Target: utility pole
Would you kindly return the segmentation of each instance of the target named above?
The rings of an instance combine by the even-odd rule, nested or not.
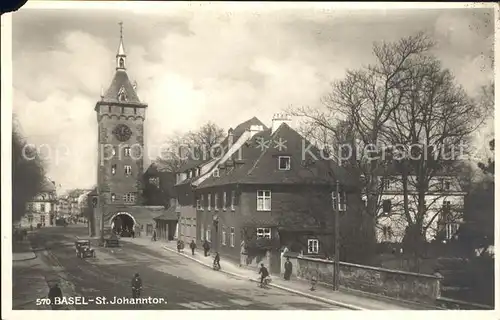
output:
[[[339,266],[340,268],[339,259],[339,252],[340,242],[339,229],[340,231],[339,222],[339,215],[340,197],[339,182],[336,178],[335,187],[335,191],[336,203],[334,211],[334,229],[335,227],[334,236],[334,245],[335,249],[334,254],[335,255],[334,259],[333,282],[333,290],[338,292],[339,288]]]

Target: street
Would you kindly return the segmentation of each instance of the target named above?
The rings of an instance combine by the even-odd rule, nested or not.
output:
[[[233,277],[223,273],[217,272],[167,250],[160,252],[128,242],[122,242],[121,248],[107,248],[95,247],[97,258],[78,259],[75,254],[74,243],[76,236],[85,237],[87,229],[83,226],[55,227],[38,230],[30,235],[31,244],[37,255],[37,259],[43,268],[13,268],[14,283],[22,283],[16,277],[26,277],[31,273],[42,273],[47,282],[51,284],[57,281],[65,297],[85,297],[85,301],[66,308],[80,310],[124,310],[138,308],[142,309],[185,310],[191,309],[220,310],[333,310],[337,307],[273,288],[267,289],[258,288],[256,283]],[[154,303],[137,306],[130,304],[109,304],[116,298],[131,297],[131,279],[136,272],[140,274],[143,282],[143,290],[142,297],[163,298],[165,303]],[[22,292],[17,285],[13,290],[13,296],[16,297],[16,290]],[[107,303],[102,303],[102,297],[106,298]]]

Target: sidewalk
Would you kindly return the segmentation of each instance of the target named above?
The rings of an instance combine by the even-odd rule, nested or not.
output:
[[[22,261],[31,260],[36,258],[36,255],[31,247],[30,243],[27,239],[22,241],[14,241],[12,244],[12,260],[15,261]]]
[[[333,291],[329,288],[317,286],[315,291],[310,291],[310,285],[307,281],[299,279],[295,279],[291,281],[286,281],[273,275],[271,286],[289,292],[334,305],[354,310],[429,310],[430,307],[407,302],[386,299],[382,297],[378,298],[361,292],[352,292],[345,289],[338,291]],[[120,240],[145,246],[154,250],[167,250],[176,253],[212,269],[213,260],[212,256],[205,257],[198,249],[193,257],[189,248],[180,253],[177,252],[176,241],[167,242],[163,241],[152,242],[150,238],[126,238]],[[259,277],[257,270],[252,270],[248,268],[239,266],[231,262],[226,261],[221,257],[221,271],[236,277],[247,279],[250,281],[257,282]]]

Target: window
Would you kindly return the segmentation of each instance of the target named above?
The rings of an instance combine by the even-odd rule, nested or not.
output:
[[[451,187],[451,183],[449,179],[443,178],[442,180],[441,178],[442,189],[445,191],[450,191]]]
[[[210,192],[207,196],[207,202],[208,200],[207,206],[207,210],[211,210],[211,197],[212,199]]]
[[[127,203],[134,203],[136,201],[135,196],[135,194],[133,193],[126,193],[123,197],[123,201]]]
[[[445,224],[448,220],[451,212],[451,202],[449,201],[443,201],[442,216],[443,222],[445,222]]]
[[[202,241],[205,240],[205,232],[204,227],[202,224],[200,227],[200,237]]]
[[[236,194],[236,192],[235,191],[231,191],[231,210],[233,210],[234,212],[235,208]]]
[[[130,147],[126,147],[125,149],[124,147],[124,155],[128,157],[132,156],[131,155],[131,149]]]
[[[340,191],[338,195],[337,194],[334,190],[331,194],[332,200],[332,206],[335,211],[338,204],[338,210],[341,211],[346,211],[347,207],[347,197],[345,191],[342,190],[342,188],[340,188]],[[338,203],[338,196],[340,196],[340,203]]]
[[[384,214],[388,214],[392,211],[391,210],[392,205],[391,200],[383,200],[383,212]]]
[[[156,186],[157,187],[159,187],[159,178],[157,177],[150,177],[149,179],[149,183]]]
[[[385,241],[390,241],[392,239],[393,235],[393,231],[391,226],[385,226],[382,228],[383,236]]]
[[[196,206],[197,210],[201,210],[201,200],[199,196],[196,200]]]
[[[204,195],[201,195],[200,202],[201,202],[200,207],[201,207],[200,210],[204,210],[205,204],[204,199]]]
[[[45,225],[45,215],[41,215],[40,217],[40,221],[42,225]]]
[[[386,178],[382,178],[382,187],[383,191],[386,191],[390,189],[390,179]]]
[[[31,223],[33,222],[33,217],[31,216],[28,217],[28,222]]]
[[[222,209],[225,211],[226,210],[227,200],[227,194],[224,190],[223,195]]]
[[[291,166],[291,158],[288,156],[280,156],[279,158],[278,156],[279,170],[290,170]]]
[[[257,228],[257,238],[262,238],[271,239],[271,229],[269,228]]]
[[[308,239],[308,253],[311,254],[317,254],[319,251],[319,241],[316,239]]]
[[[211,242],[211,232],[210,228],[206,230],[206,240],[210,242]]]
[[[226,244],[226,234],[225,227],[222,228],[222,233],[221,244],[225,246]]]
[[[257,211],[270,211],[271,209],[271,191],[268,191],[260,190],[258,191],[257,192]]]
[[[457,223],[447,223],[445,229],[445,235],[448,240],[453,238],[457,232],[459,228],[459,224]]]
[[[113,164],[111,167],[111,174],[114,175],[116,174],[116,168],[117,168],[116,164]]]
[[[215,193],[214,196],[214,209],[217,210],[219,209],[219,193]]]
[[[116,201],[116,196],[113,192],[111,195],[111,201],[114,202]]]
[[[231,227],[230,230],[230,246],[233,247],[235,246],[235,231],[234,227]]]
[[[214,169],[213,173],[213,177],[219,177],[220,175],[219,169],[217,168],[215,169]]]
[[[112,156],[115,156],[116,152],[114,146],[113,148],[112,146],[111,151]]]
[[[130,165],[126,165],[124,166],[125,174],[127,175],[131,175],[131,167]]]
[[[41,212],[45,212],[46,210],[46,206],[43,202],[41,205],[40,203],[40,210]]]
[[[32,212],[34,210],[34,206],[33,203],[28,203],[28,211]]]

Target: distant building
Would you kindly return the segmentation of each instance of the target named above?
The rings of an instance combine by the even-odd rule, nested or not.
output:
[[[22,228],[37,227],[38,224],[42,227],[50,226],[55,224],[55,216],[57,200],[56,191],[56,187],[54,182],[46,178],[43,183],[39,194],[26,204],[26,214],[21,219],[20,224]]]
[[[464,201],[466,194],[461,188],[458,178],[455,174],[449,174],[441,172],[431,179],[428,190],[425,196],[426,216],[425,214],[423,225],[428,227],[425,234],[427,242],[434,239],[441,232],[444,240],[451,239],[455,236],[463,221]],[[401,175],[391,171],[383,174],[379,180],[382,190],[381,203],[377,216],[377,222],[376,233],[378,242],[382,242],[397,243],[402,242],[408,222],[403,210],[403,203],[404,199],[402,181]],[[413,220],[418,206],[416,189],[414,188],[416,176],[410,174],[408,178],[410,182],[408,183],[409,193],[409,210]]]

